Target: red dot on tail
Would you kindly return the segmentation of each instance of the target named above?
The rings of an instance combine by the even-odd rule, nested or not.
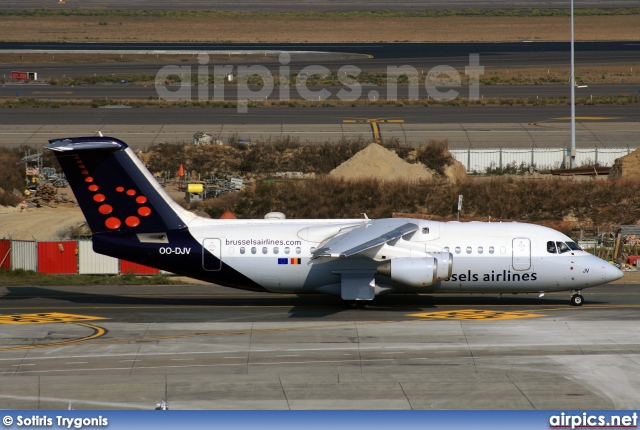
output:
[[[94,201],[98,202],[102,202],[105,201],[106,197],[102,194],[97,194],[93,196]]]
[[[89,172],[87,170],[83,170],[80,172],[84,175],[88,175]]]
[[[81,169],[84,169],[86,167],[82,164],[81,163],[78,167]]]
[[[145,217],[151,214],[151,209],[148,207],[143,207],[145,206],[138,208],[138,214],[141,216],[145,216]]]
[[[122,192],[124,191],[124,187],[118,186],[120,187],[116,187],[116,191],[118,192]]]
[[[94,181],[93,177],[89,176],[85,178],[85,182],[90,183],[92,183]]]
[[[140,219],[134,216],[130,216],[126,218],[125,223],[130,227],[137,227],[140,223]]]
[[[107,204],[103,204],[98,209],[100,213],[106,215],[111,213],[113,209],[112,206],[111,206]]]
[[[114,217],[109,217],[105,222],[106,227],[110,229],[117,229],[121,226],[121,222],[118,218]]]
[[[94,192],[98,190],[100,188],[97,185],[93,184],[88,187],[89,191],[90,191]]]
[[[136,202],[140,204],[143,204],[147,202],[147,198],[143,196],[139,196],[136,198]]]
[[[136,193],[136,191],[132,189],[128,189],[130,190],[127,190],[126,194],[130,196],[134,196]]]

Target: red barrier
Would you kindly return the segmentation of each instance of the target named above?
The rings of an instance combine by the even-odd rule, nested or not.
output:
[[[9,270],[11,269],[11,240],[0,240],[0,269]]]
[[[148,275],[154,275],[159,273],[159,269],[151,267],[136,263],[131,262],[124,260],[120,260],[120,273],[123,274]]]
[[[77,274],[77,246],[75,241],[63,241],[59,242],[38,242],[38,272],[42,273],[57,274]]]

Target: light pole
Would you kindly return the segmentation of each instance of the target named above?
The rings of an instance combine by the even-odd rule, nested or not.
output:
[[[575,82],[574,59],[574,17],[573,0],[571,0],[571,68],[570,75],[571,99],[571,139],[570,168],[575,168],[576,145],[575,138]]]

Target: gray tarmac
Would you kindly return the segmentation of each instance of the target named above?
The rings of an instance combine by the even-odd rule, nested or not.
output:
[[[380,122],[379,126],[382,139],[396,138],[409,145],[420,145],[431,139],[448,139],[451,148],[555,148],[568,146],[570,133],[570,106],[511,106],[421,107],[301,108],[250,108],[247,114],[238,113],[234,108],[203,108],[83,109],[79,108],[43,109],[4,109],[0,118],[0,146],[15,147],[26,145],[41,147],[50,139],[64,137],[94,135],[99,131],[106,135],[122,139],[135,149],[143,150],[154,144],[191,141],[196,131],[206,132],[226,143],[232,138],[249,142],[288,136],[311,142],[337,141],[343,138],[373,138],[372,128],[366,121],[371,119],[405,121],[401,123]],[[640,112],[636,106],[596,105],[577,107],[576,141],[579,148],[636,148],[640,131]]]
[[[617,284],[584,290],[586,304],[580,308],[570,307],[566,293],[518,296],[381,296],[366,310],[345,310],[339,299],[325,296],[287,296],[252,293],[205,285],[174,286],[0,287],[0,403],[4,409],[65,409],[70,401],[74,409],[152,409],[157,401],[167,397],[170,409],[636,409],[640,407],[640,311],[640,290],[638,284]]]

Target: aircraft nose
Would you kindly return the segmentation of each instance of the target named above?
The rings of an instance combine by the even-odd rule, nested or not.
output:
[[[623,277],[623,272],[613,265],[611,264],[605,264],[605,280],[606,282],[610,282],[614,281]]]

